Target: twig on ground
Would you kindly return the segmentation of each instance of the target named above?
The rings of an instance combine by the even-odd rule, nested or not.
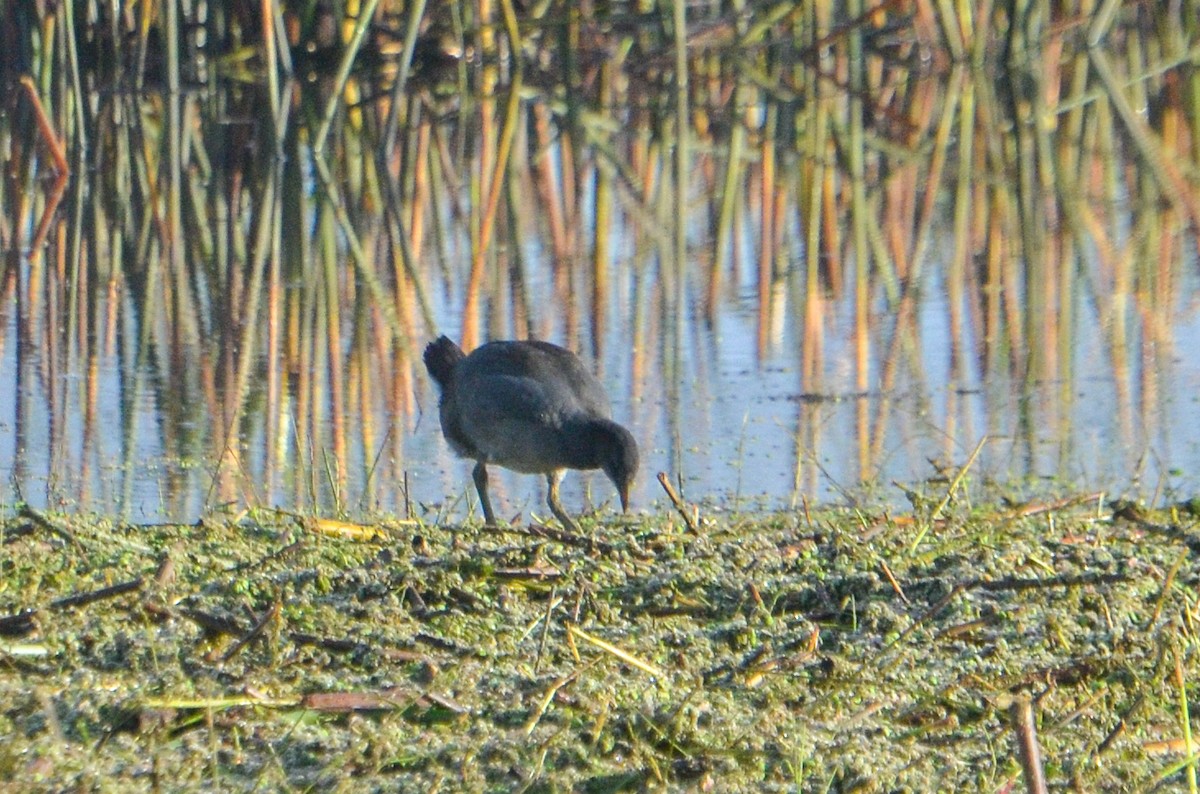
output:
[[[1047,787],[1038,739],[1032,701],[1028,694],[1021,694],[1014,699],[1010,707],[1010,714],[1018,747],[1018,755],[1021,762],[1027,793],[1032,794],[1047,794]]]
[[[573,623],[568,623],[568,636],[577,636],[631,665],[661,680],[666,680],[666,674],[653,664],[638,657],[581,629]]]
[[[699,534],[696,519],[670,483],[668,476],[666,472],[659,472],[657,478],[676,510],[679,512],[689,530],[693,533]]]

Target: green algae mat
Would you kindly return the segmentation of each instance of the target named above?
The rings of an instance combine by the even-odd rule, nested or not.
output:
[[[1084,495],[1015,505],[944,501],[901,515],[833,508],[772,515],[706,514],[693,531],[668,514],[635,522],[585,521],[586,537],[527,523],[499,529],[436,526],[385,519],[366,526],[265,511],[210,518],[196,525],[138,525],[19,509],[0,522],[0,785],[28,790],[611,791],[657,789],[820,791],[1036,791],[1039,785],[1077,790],[1185,790],[1194,783],[1197,752],[1188,727],[1197,662],[1198,520],[1184,507],[1156,511]]]

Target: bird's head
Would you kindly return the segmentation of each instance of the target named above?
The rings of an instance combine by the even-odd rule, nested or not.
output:
[[[600,453],[600,467],[617,488],[620,498],[623,512],[628,510],[629,492],[638,469],[639,461],[637,444],[631,433],[622,426],[614,422],[604,422],[601,434],[602,442],[598,445]]]

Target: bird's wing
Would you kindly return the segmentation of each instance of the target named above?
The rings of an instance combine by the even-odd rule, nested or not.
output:
[[[561,466],[561,439],[558,432],[565,417],[571,414],[569,407],[554,401],[541,383],[529,378],[498,375],[474,378],[458,393],[461,427],[472,443],[488,460],[519,471],[544,472]]]
[[[564,416],[572,414],[611,419],[611,407],[606,393],[597,379],[572,352],[553,344],[540,341],[507,342],[490,343],[474,351],[469,358],[462,374],[465,379],[476,379],[503,376],[528,379],[542,386],[542,395],[552,409],[561,411]]]

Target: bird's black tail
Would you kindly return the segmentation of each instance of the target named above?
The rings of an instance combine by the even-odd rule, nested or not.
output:
[[[443,335],[428,344],[424,351],[423,358],[426,368],[433,379],[437,382],[441,389],[445,390],[452,387],[454,369],[457,363],[466,356],[458,345],[447,337]]]

